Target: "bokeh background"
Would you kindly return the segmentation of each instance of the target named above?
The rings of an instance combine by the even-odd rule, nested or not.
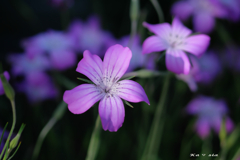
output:
[[[81,51],[77,55],[77,60],[75,64],[68,68],[60,71],[56,69],[46,72],[53,82],[58,91],[57,96],[34,102],[30,102],[27,96],[24,92],[18,92],[18,84],[24,80],[24,76],[12,76],[11,70],[14,64],[10,63],[8,59],[9,55],[14,53],[21,54],[26,51],[22,45],[23,40],[41,33],[51,30],[62,31],[67,32],[71,23],[75,20],[80,19],[84,24],[93,15],[97,16],[100,22],[101,30],[108,31],[116,41],[120,40],[123,36],[129,35],[131,31],[131,22],[129,14],[130,6],[130,0],[113,1],[111,0],[74,0],[68,5],[55,6],[50,0],[3,0],[0,6],[0,60],[3,65],[4,70],[9,71],[11,77],[10,82],[16,91],[16,99],[17,121],[15,133],[21,125],[21,123],[25,123],[26,127],[21,137],[22,145],[13,159],[20,159],[24,160],[31,159],[34,147],[40,132],[49,120],[56,108],[62,100],[62,96],[67,87],[61,84],[62,79],[56,76],[55,73],[60,74],[75,83],[79,85],[85,82],[77,80],[77,77],[85,77],[75,71],[77,64],[82,57]],[[192,92],[186,83],[173,76],[170,81],[170,85],[165,106],[164,115],[162,119],[163,131],[159,136],[161,140],[158,156],[160,160],[189,159],[189,153],[202,153],[202,147],[205,141],[200,138],[194,129],[194,124],[196,117],[187,114],[185,109],[187,105],[191,100],[199,95],[203,95],[219,99],[225,100],[229,110],[229,114],[236,129],[240,121],[240,106],[239,102],[240,88],[240,75],[238,70],[224,66],[226,58],[222,58],[225,54],[229,54],[229,45],[239,49],[233,51],[239,54],[240,35],[239,31],[240,23],[237,21],[230,21],[227,19],[217,19],[215,29],[210,33],[211,41],[209,48],[215,52],[221,62],[221,71],[210,84],[198,84],[198,91]],[[112,160],[135,159],[140,159],[144,149],[155,111],[161,92],[164,76],[159,77],[141,78],[133,78],[143,86],[151,103],[150,107],[143,102],[136,104],[132,104],[134,108],[125,105],[125,120],[122,127],[116,132],[102,131],[100,137],[100,147],[96,159]],[[98,113],[98,103],[85,113],[76,116],[67,110],[64,115],[51,130],[44,141],[38,158],[39,160],[62,159],[85,159],[89,143]],[[144,20],[153,24],[158,23],[158,16],[151,2],[147,0],[141,0],[138,27],[138,32],[141,44],[151,33],[141,25]],[[12,122],[12,113],[10,103],[4,95],[0,97],[0,126],[3,128],[6,122]],[[171,23],[173,16],[171,13],[171,7],[177,1],[173,0],[167,1],[159,1],[163,10],[165,21]],[[220,154],[220,142],[217,134],[212,131],[207,145],[211,147],[211,153]],[[236,142],[231,148],[227,155],[227,159],[231,159],[240,145]],[[166,69],[163,57],[156,65],[156,69],[165,72]],[[191,18],[183,23],[189,28],[193,30],[192,20]],[[105,51],[99,51],[102,55]],[[240,62],[236,59],[236,64]],[[7,129],[10,130],[10,124]],[[239,137],[235,140],[239,141]]]

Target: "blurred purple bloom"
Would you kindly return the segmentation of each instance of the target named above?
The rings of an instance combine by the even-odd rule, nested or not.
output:
[[[74,0],[51,0],[52,5],[56,7],[64,8],[68,8],[72,6],[74,2]]]
[[[190,71],[189,74],[186,75],[182,74],[176,75],[178,79],[180,79],[187,83],[191,91],[195,92],[197,89],[197,83],[208,84],[210,84],[221,71],[221,66],[219,58],[212,52],[207,52],[198,59],[192,56],[190,56],[193,66]]]
[[[131,45],[132,57],[128,68],[126,72],[130,72],[140,67],[144,67],[148,69],[155,69],[155,65],[153,57],[155,56],[150,55],[148,58],[147,55],[143,55],[142,52],[142,47],[140,43],[140,37],[138,35],[133,38],[133,43]],[[125,36],[120,39],[119,44],[120,44],[124,47],[127,47],[129,44],[130,36]]]
[[[47,70],[51,68],[51,66],[50,62],[48,58],[40,54],[33,57],[28,56],[28,55],[24,53],[22,54],[12,54],[9,56],[8,57],[8,61],[11,63],[12,67],[12,74],[16,76],[21,75],[26,75],[31,72],[42,71],[43,71]]]
[[[75,114],[80,114],[85,112],[91,107],[98,101],[100,100],[99,107],[99,112],[102,124],[103,130],[116,131],[122,126],[124,119],[125,115],[125,111],[123,103],[120,98],[124,99],[131,102],[137,102],[144,101],[149,104],[149,101],[145,92],[143,88],[137,83],[131,80],[126,80],[118,81],[123,75],[126,71],[129,65],[132,55],[131,50],[125,46],[125,48],[120,45],[114,45],[107,50],[103,61],[96,55],[92,55],[88,50],[84,51],[83,58],[79,63],[76,71],[85,75],[95,84],[83,84],[71,90],[65,92],[63,98],[68,105],[70,111]]]
[[[64,33],[59,31],[54,31],[53,30],[43,33],[41,33],[35,36],[24,41],[23,40],[23,45],[27,53],[30,57],[33,57],[39,54],[41,54],[48,55],[53,67],[60,70],[66,69],[75,65],[76,61],[76,55],[74,52],[74,39],[70,36]]]
[[[199,56],[202,55],[207,48],[209,44],[210,38],[209,36],[203,34],[193,35],[189,35],[192,33],[191,30],[182,25],[182,23],[176,18],[175,17],[172,23],[172,27],[170,24],[166,23],[152,25],[145,22],[144,21],[143,25],[156,35],[148,37],[143,43],[143,54],[145,54],[153,52],[157,52],[161,51],[166,50],[166,63],[167,69],[177,74],[188,74],[190,70],[190,62],[188,58],[188,57],[184,51],[186,51],[195,55],[195,56]]]
[[[3,95],[5,93],[4,90],[1,79],[0,80],[0,95]],[[9,81],[10,77],[9,73],[8,73],[6,70],[3,74],[8,81]]]
[[[26,94],[30,102],[34,103],[35,102],[41,101],[47,99],[55,98],[57,95],[57,91],[49,76],[43,72],[32,72],[25,76],[25,81],[21,83],[18,87],[18,89]]]
[[[91,16],[86,23],[81,22],[83,21],[78,20],[74,21],[70,26],[69,29],[69,33],[71,36],[75,41],[75,47],[78,52],[82,52],[87,49],[92,53],[101,56],[103,56],[104,51],[109,47],[114,44],[115,44],[115,40],[114,39],[110,33],[102,30],[100,24],[99,19],[95,16]]]
[[[240,49],[238,47],[232,46],[231,47],[231,48],[226,49],[222,55],[221,58],[221,60],[224,66],[225,66],[231,70],[236,72],[240,72]]]
[[[239,20],[240,16],[240,11],[239,9],[240,5],[240,1],[238,0],[219,0],[222,5],[223,5],[226,10],[228,14],[228,18],[231,20],[235,21]]]
[[[172,14],[177,17],[178,17],[182,20],[186,20],[187,19],[192,15],[193,15],[193,21],[195,30],[200,32],[203,33],[208,33],[212,31],[215,25],[215,18],[224,18],[227,16],[227,12],[225,8],[219,1],[220,0],[182,0],[175,3],[172,8]]]
[[[189,102],[186,109],[189,114],[198,116],[198,118],[195,125],[195,128],[197,132],[201,138],[206,138],[209,134],[212,127],[216,133],[219,133],[221,126],[221,122],[226,115],[228,111],[225,101],[221,100],[216,100],[210,97],[200,96],[196,98]],[[233,131],[232,130],[234,126],[232,120],[228,117],[226,117],[226,128],[227,132]]]

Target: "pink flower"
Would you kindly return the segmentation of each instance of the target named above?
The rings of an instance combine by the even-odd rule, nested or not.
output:
[[[187,112],[190,114],[199,116],[198,117],[198,118],[195,125],[195,128],[197,132],[201,138],[206,138],[209,134],[212,127],[216,133],[219,133],[221,126],[221,122],[223,118],[227,114],[228,110],[226,103],[222,100],[216,100],[210,97],[200,96],[191,101],[187,106]],[[227,132],[231,132],[234,126],[234,125],[232,121],[229,117],[226,117],[226,128]]]
[[[85,75],[95,84],[83,84],[75,88],[64,93],[63,99],[68,105],[70,111],[75,114],[80,114],[85,112],[98,101],[100,100],[99,107],[99,112],[102,124],[103,130],[116,131],[122,126],[124,119],[125,115],[125,111],[123,103],[121,98],[128,101],[133,102],[137,102],[144,101],[149,104],[150,104],[146,94],[143,88],[137,83],[131,80],[127,80],[117,81],[121,78],[128,68],[132,55],[131,50],[127,47],[123,47],[117,44],[111,47],[107,50],[103,61],[96,55],[92,55],[88,50],[84,51],[83,58],[79,63],[76,71]]]
[[[0,80],[0,95],[3,95],[5,93],[4,90],[1,79]],[[6,70],[3,74],[8,81],[10,78],[10,76],[8,72]]]
[[[172,25],[165,23],[153,25],[144,22],[143,25],[156,35],[148,37],[143,44],[143,54],[147,54],[153,52],[157,52],[161,51],[166,50],[166,63],[167,69],[177,74],[188,74],[190,70],[191,65],[188,57],[184,51],[188,52],[196,56],[201,56],[207,48],[209,44],[210,38],[209,36],[202,34],[195,35],[189,36],[193,32],[184,26],[177,18],[174,18]]]
[[[228,14],[226,8],[221,4],[219,0],[180,0],[175,3],[172,8],[172,12],[174,16],[178,17],[182,20],[186,20],[191,14],[193,17],[193,23],[195,31],[197,31],[203,33],[209,33],[214,29],[215,23],[215,18],[226,18]],[[226,0],[229,1],[231,0]]]

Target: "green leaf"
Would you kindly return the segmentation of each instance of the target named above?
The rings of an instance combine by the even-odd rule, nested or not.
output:
[[[148,78],[157,76],[161,76],[166,75],[170,72],[162,72],[150,70],[142,69],[137,71],[126,73],[121,79],[121,80],[125,79],[129,77],[134,77],[132,76],[136,77],[143,78]]]
[[[4,135],[4,133],[8,124],[8,122],[7,122],[3,130],[2,135],[0,141],[0,146]]]
[[[235,127],[234,131],[227,137],[226,141],[226,145],[228,149],[232,147],[239,137],[240,129],[240,125],[236,126],[238,127]]]
[[[135,77],[136,76],[132,76],[130,77],[123,79],[125,80],[129,80]]]
[[[18,145],[18,146],[12,156],[11,157],[10,156],[8,160],[11,160],[14,156],[18,150],[21,144],[21,141]]]
[[[6,95],[10,101],[14,101],[15,93],[12,87],[8,82],[6,78],[3,74],[4,73],[0,74],[0,76],[4,90]]]
[[[77,77],[79,78],[76,79],[81,80],[87,83],[94,84],[92,81],[85,79]]]
[[[130,103],[124,100],[124,103],[129,106],[129,107],[134,108]]]
[[[225,146],[226,136],[227,135],[226,128],[226,118],[223,118],[221,124],[220,132],[219,133],[219,137],[222,148],[223,147]]]

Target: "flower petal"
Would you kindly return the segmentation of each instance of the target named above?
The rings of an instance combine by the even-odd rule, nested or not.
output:
[[[103,63],[104,71],[104,78],[108,79],[108,81],[115,82],[121,78],[128,68],[132,55],[132,54],[131,50],[127,47],[122,47],[121,45],[117,44],[115,45],[110,47],[107,51],[105,55]]]
[[[103,65],[102,64],[102,60],[96,55],[92,55],[87,49],[85,52],[84,50],[83,58],[78,64],[76,71],[83,74],[89,78],[92,81],[96,84],[100,84],[100,81],[101,83],[103,73],[102,70]]]
[[[143,43],[143,54],[147,54],[149,53],[162,51],[166,49],[168,45],[167,44],[163,39],[157,36],[151,36],[147,38]]]
[[[102,125],[102,126],[105,131],[108,130],[112,132],[116,132],[122,125],[124,121],[125,113],[125,111],[123,103],[121,99],[117,96],[112,95],[114,96],[110,97],[105,96],[100,102],[99,105],[99,114],[101,119]]]
[[[148,104],[150,105],[150,103],[146,94],[144,90],[140,84],[134,81],[130,80],[123,80],[119,82],[117,83],[119,83],[118,90],[118,91],[117,95],[123,99],[128,101],[131,102],[135,102],[135,103],[139,102],[144,101]]]
[[[184,74],[182,74],[176,75],[177,78],[185,82],[185,84],[186,82],[192,92],[196,92],[198,88],[197,84],[192,75],[191,72],[190,73],[186,75]]]
[[[52,51],[50,55],[51,61],[52,61],[52,65],[57,69],[62,70],[72,67],[74,65],[75,65],[77,57],[75,53],[71,51],[65,50],[61,50],[63,51]]]
[[[194,16],[193,22],[194,24],[194,29],[199,32],[204,33],[210,33],[213,29],[215,25],[215,20],[213,16],[209,14],[202,12],[200,13],[199,13],[195,15]]]
[[[196,130],[199,135],[202,139],[206,138],[209,134],[210,130],[210,125],[206,119],[202,118],[200,119],[198,119],[195,126],[196,128]]]
[[[208,35],[200,34],[198,35],[194,35],[189,37],[185,40],[185,44],[182,45],[181,48],[183,50],[191,53],[195,55],[196,56],[201,56],[201,54],[203,54],[206,50],[209,45],[210,41],[210,37]]]
[[[167,44],[164,40],[157,36],[150,36],[152,37],[148,37],[143,43],[143,54],[146,54],[154,52],[158,52],[162,51],[166,49],[168,45]]]
[[[143,26],[147,28],[148,28],[148,30],[159,36],[163,38],[167,38],[169,36],[169,32],[170,34],[172,30],[170,25],[169,23],[153,24],[148,24],[147,22],[143,22]]]
[[[178,18],[174,18],[172,24],[172,31],[174,35],[179,35],[181,37],[186,37],[192,33],[192,31],[183,25],[179,19]]]
[[[192,4],[186,1],[178,1],[180,2],[176,2],[173,6],[171,10],[172,10],[172,14],[175,16],[179,17],[182,20],[186,20],[192,13],[194,8],[192,7],[194,6],[190,5]]]
[[[185,53],[181,50],[172,49],[168,49],[166,53],[166,65],[167,69],[177,74],[182,74],[180,73],[187,74],[188,74],[190,70],[190,63],[188,58],[186,54],[187,53]]]
[[[104,95],[97,89],[95,85],[91,84],[83,84],[81,85],[76,87],[71,90],[65,91],[64,95],[63,96],[63,100],[68,104],[68,108],[72,113],[76,114],[80,114],[85,112],[86,111],[98,101],[103,98]]]

